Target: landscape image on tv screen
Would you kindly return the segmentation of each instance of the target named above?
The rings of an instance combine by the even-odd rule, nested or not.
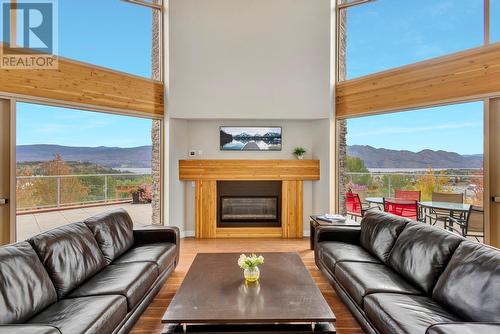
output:
[[[243,127],[228,126],[224,127],[220,127],[220,150],[243,151],[280,151],[282,148],[282,131],[281,127]]]

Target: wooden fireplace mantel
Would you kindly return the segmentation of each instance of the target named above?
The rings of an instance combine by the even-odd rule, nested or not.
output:
[[[320,160],[179,160],[179,179],[186,181],[196,181],[195,217],[196,223],[196,229],[195,234],[197,238],[250,237],[268,237],[301,238],[303,234],[303,180],[320,180]],[[217,182],[225,180],[252,181],[259,181],[269,180],[282,181],[282,211],[281,227],[265,227],[227,228],[217,227]]]

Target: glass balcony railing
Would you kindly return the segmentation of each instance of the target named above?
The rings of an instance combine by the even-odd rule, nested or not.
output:
[[[348,172],[346,175],[348,183],[347,188],[358,194],[363,202],[365,197],[394,197],[394,189],[415,190],[421,190],[421,201],[431,201],[433,192],[463,193],[465,203],[472,204],[476,206],[482,207],[484,191],[483,182],[483,176],[481,173],[473,174],[447,174],[443,172],[439,172],[434,174],[414,172]]]
[[[152,178],[150,174],[143,174],[122,173],[118,174],[61,175],[49,176],[20,176],[16,177],[16,208],[17,212],[42,210],[54,208],[59,208],[77,206],[86,206],[100,203],[121,202],[131,201],[144,203],[150,201]]]

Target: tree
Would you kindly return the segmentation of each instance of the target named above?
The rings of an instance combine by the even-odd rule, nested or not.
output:
[[[417,180],[415,185],[416,189],[421,191],[421,200],[431,200],[433,192],[447,192],[450,190],[446,185],[448,182],[448,178],[446,175],[444,170],[439,172],[437,176],[432,167],[429,167],[425,175],[419,176]]]
[[[69,204],[82,202],[89,193],[89,187],[84,185],[77,177],[70,176],[72,177],[61,177],[34,179],[35,194],[37,197],[40,204],[45,206],[46,205]],[[63,161],[60,154],[56,154],[53,160],[42,163],[41,168],[42,175],[49,176],[58,176],[71,175],[74,170]]]
[[[484,170],[482,165],[481,168],[477,171],[473,173],[472,174],[472,178],[474,181],[474,186],[473,190],[474,194],[470,203],[476,206],[483,207],[484,195]]]
[[[372,178],[362,159],[358,157],[355,157],[347,155],[346,160],[346,167],[345,169],[346,173],[364,173],[357,175],[351,175],[350,183],[359,185],[363,185],[370,186],[372,183]]]

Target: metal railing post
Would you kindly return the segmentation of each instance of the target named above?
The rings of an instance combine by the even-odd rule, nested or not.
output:
[[[61,201],[61,179],[59,175],[57,178],[57,207],[60,207]]]
[[[108,182],[107,175],[105,175],[104,178],[104,201],[107,202],[108,200]]]
[[[388,181],[389,179],[388,184],[388,196],[391,197],[391,175],[388,175]]]

